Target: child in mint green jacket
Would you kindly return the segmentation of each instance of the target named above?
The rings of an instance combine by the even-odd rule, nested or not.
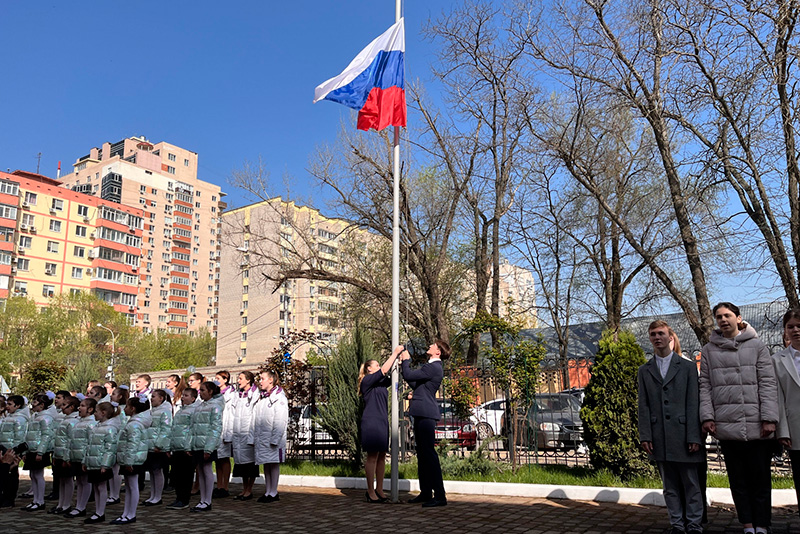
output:
[[[56,427],[54,423],[57,412],[50,398],[43,394],[33,396],[32,408],[33,416],[28,426],[25,440],[28,446],[28,451],[23,468],[29,471],[31,482],[31,491],[33,495],[33,501],[22,510],[30,512],[45,509],[44,496],[45,488],[44,469],[51,464],[50,460],[53,446]]]
[[[73,492],[73,476],[70,461],[70,445],[72,432],[80,419],[78,412],[79,402],[77,398],[71,396],[61,399],[61,407],[62,418],[56,430],[54,442],[53,461],[53,467],[54,479],[58,479],[59,487],[59,503],[49,512],[57,514],[68,512],[72,500]]]
[[[84,468],[88,475],[88,481],[94,485],[95,507],[95,513],[83,522],[89,524],[98,523],[105,520],[105,508],[107,503],[108,493],[106,482],[113,476],[112,467],[115,465],[119,434],[119,428],[115,421],[119,414],[119,409],[108,402],[104,402],[97,405],[95,416],[98,424],[90,429],[88,444],[84,461]]]
[[[129,419],[120,434],[117,451],[117,462],[124,477],[126,490],[123,514],[110,524],[128,524],[136,521],[136,513],[139,496],[139,475],[144,473],[144,463],[147,458],[149,439],[149,429],[151,425],[150,404],[146,397],[134,396],[127,401],[124,412]]]

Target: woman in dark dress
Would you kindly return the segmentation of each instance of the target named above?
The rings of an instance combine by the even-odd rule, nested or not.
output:
[[[361,420],[361,438],[362,448],[367,454],[365,466],[367,486],[366,498],[367,502],[376,503],[384,502],[388,499],[383,492],[383,483],[385,471],[385,458],[389,443],[388,400],[388,388],[391,384],[391,378],[389,373],[397,358],[405,348],[401,345],[395,348],[389,358],[381,366],[377,360],[369,360],[362,365],[359,375],[359,394],[364,398],[364,408]]]

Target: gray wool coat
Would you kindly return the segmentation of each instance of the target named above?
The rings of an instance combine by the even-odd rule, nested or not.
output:
[[[716,425],[716,437],[721,440],[748,441],[761,439],[761,422],[777,423],[779,419],[777,383],[772,359],[766,346],[758,338],[754,329],[749,325],[733,339],[726,338],[716,331],[711,334],[709,343],[702,348],[700,376],[700,421],[714,421]]]
[[[638,370],[638,421],[639,437],[641,442],[650,441],[653,445],[653,457],[658,462],[702,462],[704,455],[702,450],[690,454],[688,448],[690,443],[702,444],[699,411],[698,382],[696,364],[673,353],[666,376],[662,379],[655,356]]]
[[[788,347],[772,356],[778,384],[779,418],[776,437],[791,439],[791,450],[800,450],[800,377],[795,366],[791,349]]]

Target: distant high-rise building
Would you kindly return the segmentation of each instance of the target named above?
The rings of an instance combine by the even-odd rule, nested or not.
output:
[[[143,210],[76,192],[63,187],[58,181],[33,173],[16,171],[12,174],[0,172],[0,299],[15,296],[31,297],[39,306],[47,306],[50,298],[60,293],[89,291],[112,305],[115,310],[126,315],[131,324],[136,324],[139,292]]]
[[[165,142],[152,143],[143,137],[130,137],[115,143],[105,143],[99,148],[93,148],[73,164],[73,173],[60,177],[63,184],[72,190],[129,206],[137,206],[143,210],[142,257],[138,272],[140,291],[136,324],[146,331],[158,330],[173,333],[191,333],[202,327],[216,333],[219,295],[219,268],[221,213],[225,205],[220,187],[197,178],[198,154]]]
[[[342,288],[335,282],[303,279],[286,280],[279,288],[264,279],[264,274],[284,258],[290,261],[300,257],[308,265],[315,265],[329,272],[344,271],[342,249],[358,240],[367,240],[367,232],[351,229],[351,224],[344,220],[326,217],[315,209],[276,198],[225,212],[220,289],[220,321],[217,343],[217,366],[263,362],[278,345],[282,337],[293,331],[309,331],[315,333],[316,340],[298,347],[293,357],[303,358],[310,348],[319,353],[326,345],[338,341],[344,326],[341,321]]]

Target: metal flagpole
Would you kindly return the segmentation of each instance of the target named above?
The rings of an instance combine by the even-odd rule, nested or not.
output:
[[[400,127],[394,126],[393,153],[393,232],[392,249],[393,253],[392,264],[392,349],[399,345],[399,309],[400,285],[399,281],[400,271],[399,267],[400,247],[399,225],[400,193]],[[397,360],[392,368],[391,425],[391,489],[390,494],[391,502],[399,502],[399,374]],[[401,15],[401,0],[395,0],[396,23],[400,21]]]

